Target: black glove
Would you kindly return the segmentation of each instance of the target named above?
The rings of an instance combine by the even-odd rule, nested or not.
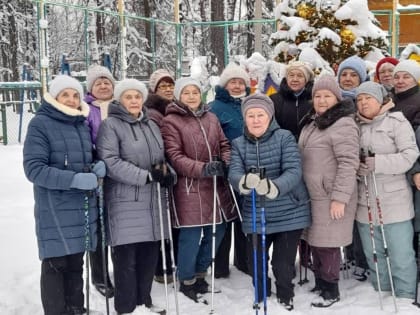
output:
[[[203,175],[204,177],[219,176],[225,176],[225,171],[224,162],[222,161],[212,161],[210,162],[205,164],[204,168],[203,169]]]
[[[161,182],[160,183],[162,186],[168,188],[174,185],[175,180],[175,176],[172,173],[168,172],[168,173],[164,175]]]
[[[151,182],[157,182],[161,183],[164,177],[163,171],[162,169],[153,167],[151,171],[149,173],[148,181]]]

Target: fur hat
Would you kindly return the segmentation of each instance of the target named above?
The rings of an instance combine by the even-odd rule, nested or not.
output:
[[[295,70],[299,70],[303,73],[305,77],[306,83],[310,81],[314,78],[314,74],[311,67],[308,63],[300,61],[293,61],[288,64],[286,68],[286,77],[290,71]]]
[[[391,57],[386,57],[379,60],[376,65],[375,76],[378,81],[379,79],[379,73],[380,69],[383,64],[388,63],[393,64],[395,67],[399,62],[399,60],[395,58]]]
[[[151,74],[149,81],[149,88],[152,93],[156,93],[157,88],[159,84],[163,79],[167,79],[167,81],[171,81],[173,83],[175,82],[174,78],[167,70],[163,69],[158,69]]]
[[[248,74],[243,67],[240,66],[234,63],[229,63],[223,71],[220,77],[219,84],[220,86],[225,87],[229,80],[236,78],[243,79],[245,83],[245,84],[248,88],[250,85],[250,78]]]
[[[83,88],[80,82],[74,78],[67,75],[57,75],[49,84],[49,93],[55,100],[62,90],[70,88],[75,90],[79,93],[80,99],[81,101],[83,97]]]
[[[261,93],[257,93],[250,95],[243,99],[241,107],[242,114],[245,119],[246,111],[252,108],[259,108],[264,110],[269,115],[270,119],[273,117],[274,113],[274,106],[273,102],[267,95]]]
[[[357,56],[352,56],[342,61],[339,65],[337,74],[338,80],[340,77],[342,72],[346,69],[351,69],[355,71],[358,75],[361,83],[367,80],[367,68],[365,63],[364,60]]]
[[[376,99],[377,99],[380,104],[383,104],[385,98],[387,97],[388,93],[384,87],[380,84],[372,81],[368,81],[363,83],[356,89],[356,97],[361,94],[368,94],[372,96]]]
[[[417,83],[420,79],[420,66],[416,61],[412,60],[403,60],[398,63],[394,69],[393,74],[394,75],[398,72],[408,72],[415,80]]]
[[[195,85],[199,90],[201,95],[202,91],[200,82],[193,78],[189,77],[184,77],[177,80],[176,79],[174,91],[174,96],[176,100],[180,100],[180,96],[182,91],[186,86],[191,85]]]
[[[92,92],[92,88],[96,80],[100,78],[106,78],[111,81],[112,84],[115,88],[115,80],[108,68],[98,65],[93,65],[88,68],[86,82],[87,91],[91,93]]]
[[[315,82],[312,89],[312,98],[314,97],[315,93],[319,90],[328,90],[332,92],[336,97],[338,101],[342,101],[342,92],[336,79],[333,75],[326,74],[319,77],[318,78]]]
[[[126,79],[119,81],[116,85],[114,91],[114,98],[119,101],[123,93],[128,90],[135,90],[139,91],[142,95],[143,99],[143,103],[147,98],[148,94],[146,86],[141,82],[135,79]]]

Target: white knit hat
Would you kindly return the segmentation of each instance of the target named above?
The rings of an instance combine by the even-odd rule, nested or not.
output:
[[[223,71],[220,77],[219,84],[220,86],[225,87],[229,80],[236,78],[243,79],[245,83],[245,84],[248,88],[250,85],[250,78],[248,74],[243,67],[240,66],[234,63],[231,63],[227,65],[227,66]]]
[[[396,65],[393,71],[393,75],[394,75],[398,72],[407,72],[414,78],[416,82],[420,80],[420,66],[416,61],[412,60],[403,60]]]
[[[293,70],[298,70],[302,72],[304,74],[306,83],[310,81],[314,78],[314,73],[313,73],[311,65],[305,62],[299,61],[291,61],[286,67],[286,77],[288,73]]]
[[[167,70],[163,69],[158,69],[151,74],[149,81],[149,88],[152,93],[155,93],[157,89],[159,83],[165,78],[167,79],[173,83],[175,82],[175,81],[173,77]]]
[[[83,88],[80,82],[74,78],[67,75],[57,75],[49,84],[49,93],[55,100],[62,90],[70,88],[76,90],[79,94],[81,100],[83,97]]]
[[[115,80],[112,75],[108,68],[98,65],[93,65],[88,68],[87,75],[86,84],[87,90],[88,92],[92,92],[92,88],[94,84],[95,81],[100,78],[106,78],[110,80],[113,86],[115,86]]]
[[[200,92],[201,95],[202,91],[200,83],[200,82],[193,78],[189,77],[184,77],[177,80],[176,79],[174,91],[174,96],[176,100],[180,100],[180,96],[182,91],[186,86],[191,85],[197,86]]]
[[[135,79],[126,79],[119,81],[116,85],[114,91],[114,98],[119,101],[123,93],[128,90],[135,90],[139,91],[142,95],[144,102],[147,98],[148,94],[146,86],[141,82]]]

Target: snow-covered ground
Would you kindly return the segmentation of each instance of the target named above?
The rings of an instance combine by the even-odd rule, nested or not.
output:
[[[0,246],[1,250],[0,263],[0,315],[37,315],[42,313],[39,284],[40,271],[34,227],[32,186],[25,178],[22,166],[22,146],[18,145],[0,146]],[[274,297],[268,298],[268,315],[283,314],[324,314],[333,315],[362,314],[377,315],[394,313],[393,298],[388,294],[384,294],[384,310],[380,311],[378,295],[368,282],[362,283],[352,279],[340,280],[341,301],[328,309],[316,309],[310,307],[310,302],[316,296],[308,291],[313,287],[313,275],[309,272],[310,283],[302,286],[296,285],[295,292],[295,310],[291,312],[284,310],[276,301]],[[216,287],[221,289],[222,293],[216,294],[214,300],[214,314],[223,315],[239,315],[256,314],[252,308],[253,298],[253,289],[251,283],[251,278],[243,274],[232,267],[230,279],[216,280]],[[194,315],[209,314],[210,306],[195,303],[178,293],[179,307],[179,314],[186,315]],[[406,315],[420,315],[420,309],[412,305],[410,300],[397,299],[399,314]],[[164,285],[153,283],[152,299],[156,305],[166,306]],[[105,313],[105,299],[92,289],[90,298],[91,308]],[[175,314],[174,292],[171,288],[169,298],[169,308],[168,315]],[[150,314],[148,310],[139,307],[133,314]],[[115,314],[113,307],[113,299],[110,303],[111,314]],[[264,314],[262,310],[258,314]]]

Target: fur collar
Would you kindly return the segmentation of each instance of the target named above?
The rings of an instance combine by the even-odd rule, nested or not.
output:
[[[44,96],[45,101],[51,105],[53,107],[59,111],[69,116],[79,116],[88,117],[89,113],[90,110],[88,105],[83,101],[80,102],[80,109],[74,109],[61,103],[60,103],[48,93],[47,92]]]

